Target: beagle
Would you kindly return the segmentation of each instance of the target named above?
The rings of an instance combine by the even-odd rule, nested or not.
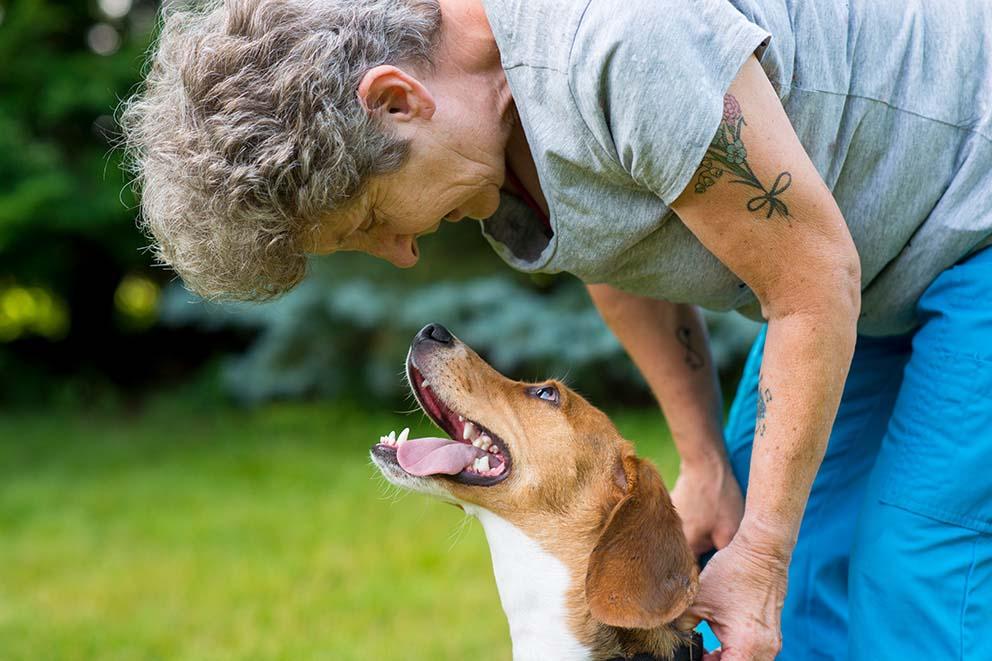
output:
[[[696,595],[698,571],[676,512],[655,466],[639,457],[604,414],[561,383],[526,384],[506,379],[442,326],[431,323],[417,334],[408,353],[406,373],[415,397],[425,412],[450,438],[408,438],[408,430],[385,437],[370,450],[373,462],[390,483],[453,503],[480,520],[489,543],[498,592],[509,623],[515,661],[574,661],[702,659],[703,651],[689,621],[681,617]]]

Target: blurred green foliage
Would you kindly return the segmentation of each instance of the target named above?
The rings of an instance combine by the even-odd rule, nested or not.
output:
[[[0,404],[44,402],[50,398],[56,382],[74,380],[82,391],[126,386],[139,380],[141,342],[134,333],[148,327],[148,309],[141,320],[134,316],[135,288],[131,286],[130,309],[115,303],[115,294],[129,275],[147,280],[157,287],[170,276],[153,268],[142,248],[148,243],[135,228],[136,200],[120,167],[121,154],[112,147],[116,137],[115,108],[137,84],[159,4],[148,0],[0,0],[0,292],[0,367],[8,378],[0,380]]]
[[[119,166],[120,154],[109,147],[114,131],[113,113],[118,101],[138,82],[141,63],[155,9],[154,4],[138,3],[124,16],[115,19],[101,13],[98,2],[42,0],[3,0],[3,18],[0,24],[0,174],[0,260],[7,275],[64,290],[79,273],[71,269],[75,261],[66,251],[77,241],[95,242],[121,268],[145,268],[148,259],[137,251],[145,243],[133,227],[134,201]]]
[[[516,378],[537,381],[552,377],[562,378],[600,403],[651,403],[645,383],[590,302],[584,287],[574,278],[559,276],[542,286],[504,274],[471,274],[454,266],[443,273],[428,287],[392,269],[377,273],[353,268],[364,260],[358,255],[340,255],[315,263],[311,277],[283,298],[264,304],[207,304],[175,286],[167,291],[160,310],[166,324],[205,330],[238,329],[256,334],[248,349],[226,361],[222,371],[223,385],[234,398],[247,404],[279,398],[362,396],[395,403],[406,390],[402,372],[407,349],[414,334],[428,322],[441,322],[501,371]],[[737,315],[710,315],[711,349],[718,367],[728,376],[740,363],[754,337],[756,325]]]

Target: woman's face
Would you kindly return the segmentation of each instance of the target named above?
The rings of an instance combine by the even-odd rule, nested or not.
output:
[[[317,233],[315,250],[319,255],[342,250],[358,250],[386,260],[398,267],[412,267],[419,260],[417,237],[437,230],[443,220],[454,222],[466,217],[485,219],[494,214],[499,204],[499,191],[505,176],[505,150],[512,126],[512,99],[497,55],[488,54],[489,69],[469,66],[457,54],[446,50],[431,78],[424,83],[407,71],[386,64],[372,69],[364,76],[358,93],[368,111],[376,114],[388,129],[411,143],[408,161],[398,172],[373,177],[364,193],[347,209],[329,215]]]
[[[419,258],[417,237],[435,232],[443,221],[456,222],[466,217],[484,219],[494,214],[499,204],[499,191],[504,175],[503,153],[500,145],[475,144],[472,149],[455,149],[422,135],[413,144],[410,159],[399,171],[373,178],[361,198],[350,208],[327,218],[318,235],[316,253],[325,254],[341,250],[360,251],[388,261],[397,267],[406,268],[414,266]]]

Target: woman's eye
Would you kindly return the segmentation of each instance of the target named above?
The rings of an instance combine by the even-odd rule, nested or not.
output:
[[[553,403],[557,404],[559,400],[559,391],[553,386],[540,386],[529,389],[529,394],[534,397]]]

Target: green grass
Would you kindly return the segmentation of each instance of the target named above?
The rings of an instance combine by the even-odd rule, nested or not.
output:
[[[396,496],[368,463],[367,448],[380,434],[413,423],[415,434],[430,429],[423,417],[362,411],[342,405],[275,405],[254,411],[185,412],[176,406],[160,406],[139,416],[60,414],[0,418],[0,655],[4,660],[113,659],[509,659],[509,638],[492,576],[487,547],[480,526],[454,508],[418,495]],[[638,442],[640,454],[655,459],[670,482],[678,463],[658,411],[635,411],[613,416],[624,435]]]

